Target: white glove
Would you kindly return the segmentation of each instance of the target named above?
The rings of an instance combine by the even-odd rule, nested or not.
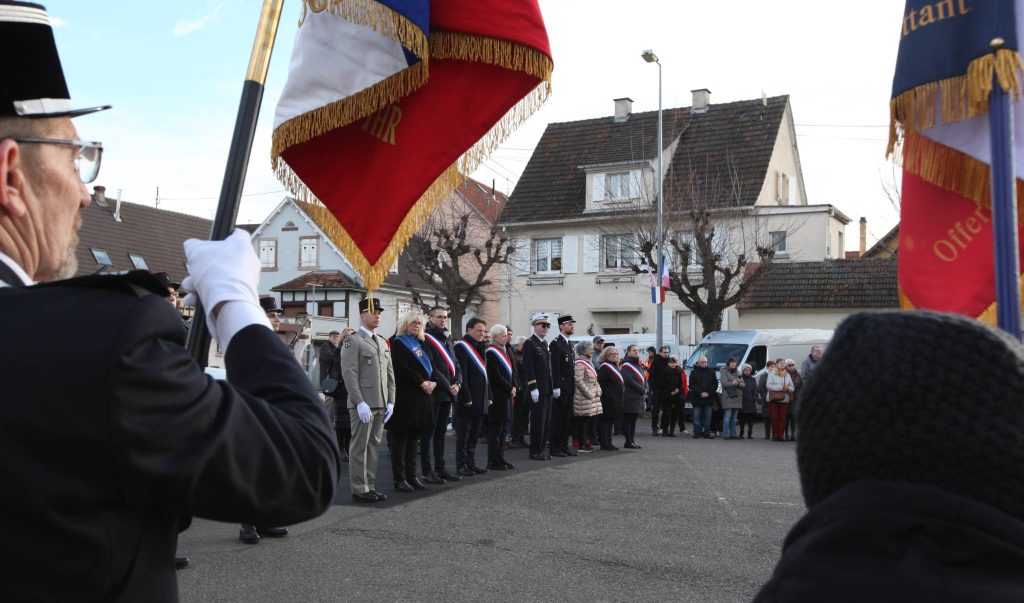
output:
[[[555,398],[559,398],[561,393],[561,392],[560,388],[554,388],[553,391],[553,397]]]
[[[540,390],[534,389],[530,391],[530,396],[534,404],[539,402],[539,391]]]
[[[184,300],[185,305],[195,306],[198,300],[202,301],[210,332],[226,351],[232,337],[240,330],[253,324],[259,324],[270,328],[266,315],[259,305],[257,291],[261,267],[248,234],[237,228],[234,233],[222,241],[202,241],[195,239],[185,240],[184,247],[189,275],[182,282],[182,289],[188,292]]]
[[[394,408],[394,404],[392,403],[386,405],[385,420],[386,423],[391,417],[393,413]]]
[[[370,408],[366,402],[361,402],[356,406],[357,413],[361,422],[365,424],[370,422],[372,414]]]

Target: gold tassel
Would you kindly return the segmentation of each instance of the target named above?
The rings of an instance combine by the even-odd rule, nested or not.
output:
[[[997,302],[993,302],[987,309],[977,316],[977,319],[993,327],[997,326],[998,318]],[[1024,288],[1024,275],[1021,278],[1021,287]],[[1024,300],[1021,301],[1021,311],[1024,312]]]
[[[529,74],[539,79],[547,81],[551,79],[553,64],[551,58],[535,49],[505,40],[451,32],[438,31],[431,33],[429,46],[431,55],[435,60],[452,59],[486,63]]]

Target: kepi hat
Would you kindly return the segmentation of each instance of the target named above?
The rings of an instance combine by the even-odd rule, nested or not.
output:
[[[275,312],[280,314],[283,313],[283,309],[276,307],[277,305],[276,299],[271,295],[261,295],[259,298],[260,305],[266,313]]]
[[[560,325],[568,323],[576,323],[572,316],[573,315],[566,315],[560,316],[557,320],[557,324]]]
[[[73,109],[57,49],[50,20],[44,7],[37,4],[7,0],[0,0],[0,55],[17,58],[6,63],[4,80],[0,87],[0,117],[48,118],[53,117],[72,117],[109,109],[110,105]]]
[[[373,308],[375,313],[380,313],[383,311],[383,307],[379,298],[366,298],[359,302],[359,310],[360,314],[365,313],[369,311],[369,306],[372,299]]]

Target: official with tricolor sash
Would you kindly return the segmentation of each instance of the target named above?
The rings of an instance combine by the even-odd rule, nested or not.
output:
[[[461,481],[461,477],[446,470],[445,463],[445,438],[452,409],[462,384],[462,371],[456,359],[452,342],[448,339],[448,309],[436,305],[428,315],[424,344],[434,367],[434,376],[438,384],[432,393],[433,401],[433,428],[425,433],[420,442],[420,451],[422,471],[425,482],[435,484],[442,484],[446,481]]]
[[[497,324],[490,328],[491,344],[486,350],[485,355],[489,385],[492,396],[492,405],[488,408],[487,421],[488,459],[487,469],[502,471],[515,467],[504,459],[505,434],[508,423],[512,417],[513,400],[517,390],[517,378],[515,366],[511,358],[505,351],[510,335],[505,325]]]
[[[486,473],[487,469],[478,466],[475,459],[475,451],[492,398],[484,356],[486,348],[484,341],[487,331],[486,322],[475,317],[468,321],[466,330],[467,334],[455,343],[455,355],[463,373],[463,387],[459,390],[455,413],[458,419],[456,423],[456,462],[459,475],[466,477]]]

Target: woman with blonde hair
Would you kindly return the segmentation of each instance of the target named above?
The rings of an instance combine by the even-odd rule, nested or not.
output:
[[[516,382],[518,378],[516,366],[505,350],[509,340],[508,328],[503,325],[495,324],[489,330],[490,344],[485,351],[485,360],[492,403],[487,412],[488,469],[502,471],[515,468],[513,464],[506,461],[504,457],[505,431],[512,414],[513,401],[517,392]]]
[[[433,403],[431,395],[437,385],[430,357],[423,346],[425,318],[421,313],[412,312],[402,316],[399,321],[395,336],[391,338],[391,353],[396,389],[394,411],[385,426],[389,431],[389,441],[395,491],[407,492],[426,489],[418,478],[416,460],[420,435],[433,426]]]

